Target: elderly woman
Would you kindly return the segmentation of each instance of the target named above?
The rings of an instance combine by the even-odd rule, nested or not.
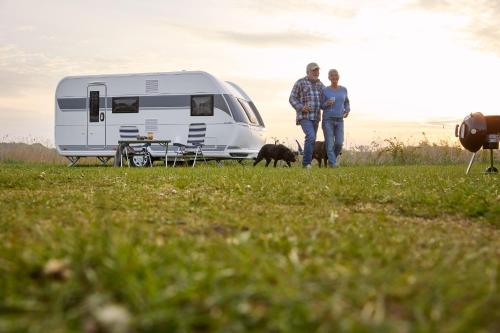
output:
[[[329,167],[337,167],[337,158],[341,153],[344,140],[344,119],[349,115],[350,107],[347,90],[345,87],[338,85],[339,77],[339,72],[335,69],[331,69],[327,75],[332,85],[325,87],[323,90],[322,103],[323,114],[322,127],[324,135]]]

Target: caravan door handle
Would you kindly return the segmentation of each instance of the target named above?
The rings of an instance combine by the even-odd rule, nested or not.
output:
[[[100,121],[104,121],[104,112],[101,112],[100,115]]]

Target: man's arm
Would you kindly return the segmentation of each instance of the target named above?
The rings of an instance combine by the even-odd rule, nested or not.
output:
[[[301,111],[304,107],[304,106],[301,101],[301,93],[300,80],[294,84],[294,85],[289,98],[289,102],[296,111]]]

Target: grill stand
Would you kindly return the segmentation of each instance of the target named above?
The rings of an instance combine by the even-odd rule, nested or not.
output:
[[[466,175],[468,175],[472,165],[474,161],[475,155],[476,157],[476,153],[475,151],[472,155],[471,159],[469,163],[466,171]]]
[[[498,173],[498,169],[494,166],[493,151],[493,149],[489,149],[490,151],[490,165],[485,171],[485,173],[490,174],[494,173]],[[473,153],[471,159],[469,163],[466,171],[466,175],[468,175],[470,171],[472,165],[474,161],[476,154],[477,153]]]
[[[493,165],[493,149],[490,149],[490,167],[487,168],[485,172],[486,173],[498,173],[498,169]]]

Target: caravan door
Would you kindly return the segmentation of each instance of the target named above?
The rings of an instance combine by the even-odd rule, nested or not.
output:
[[[103,83],[90,83],[87,88],[87,146],[91,149],[103,149],[106,145],[106,136],[107,100],[107,86]]]

